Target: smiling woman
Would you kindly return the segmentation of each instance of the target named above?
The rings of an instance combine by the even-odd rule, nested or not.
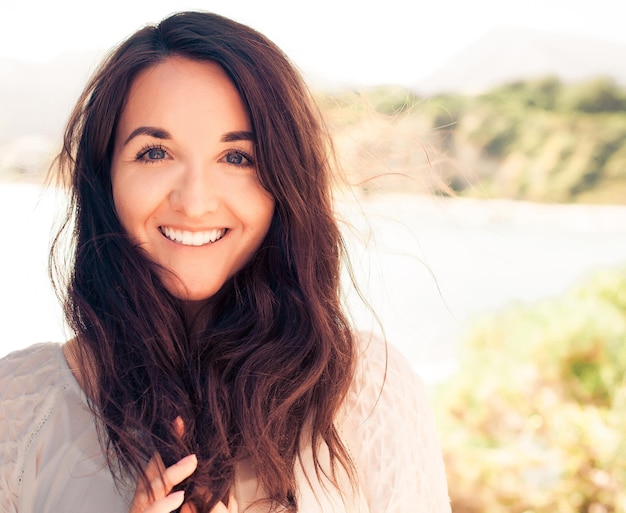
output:
[[[282,52],[261,34],[220,16],[204,13],[180,13],[138,31],[114,50],[89,83],[70,119],[58,163],[59,181],[68,186],[71,203],[64,228],[53,244],[51,268],[74,338],[64,344],[39,344],[0,359],[0,510],[11,513],[97,512],[166,513],[179,508],[183,513],[299,511],[304,512],[449,512],[442,459],[424,389],[405,361],[382,341],[352,329],[342,308],[340,282],[343,245],[331,203],[329,143],[305,86]],[[68,261],[62,235],[71,237],[71,257]]]
[[[169,292],[180,299],[199,301],[213,296],[256,252],[268,232],[274,211],[273,197],[259,184],[254,157],[254,140],[248,116],[240,96],[229,78],[220,66],[212,62],[198,62],[180,58],[170,58],[138,75],[128,93],[128,99],[117,126],[111,171],[114,204],[121,225],[152,261],[161,266],[161,277]]]

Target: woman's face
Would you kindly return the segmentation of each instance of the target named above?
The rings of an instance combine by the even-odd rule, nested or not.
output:
[[[174,274],[165,273],[160,277],[170,293],[183,300],[196,301],[208,298],[217,292],[225,282],[243,267],[259,247],[268,231],[274,211],[274,200],[257,180],[253,136],[248,115],[239,94],[221,67],[212,62],[196,62],[181,58],[171,58],[140,73],[131,86],[116,132],[111,174],[114,203],[120,222],[128,234],[155,262]]]

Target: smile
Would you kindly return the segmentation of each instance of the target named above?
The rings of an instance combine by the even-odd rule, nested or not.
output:
[[[184,230],[175,229],[170,227],[160,226],[159,229],[166,238],[176,243],[191,246],[201,246],[215,242],[221,239],[226,234],[227,230],[226,228],[203,231],[195,231],[195,232]]]

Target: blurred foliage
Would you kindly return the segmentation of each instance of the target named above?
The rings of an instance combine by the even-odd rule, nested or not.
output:
[[[351,183],[370,191],[375,185],[380,190],[395,190],[444,193],[492,198],[508,198],[546,202],[626,203],[626,91],[608,79],[600,78],[577,84],[564,84],[557,77],[548,76],[537,80],[518,81],[497,87],[480,95],[470,96],[447,94],[422,99],[406,88],[378,88],[363,92],[341,92],[319,96],[321,107],[329,122],[343,168]]]
[[[601,272],[561,297],[531,306],[517,305],[476,322],[465,338],[458,373],[440,389],[436,403],[454,513],[626,513],[626,335],[626,269]]]

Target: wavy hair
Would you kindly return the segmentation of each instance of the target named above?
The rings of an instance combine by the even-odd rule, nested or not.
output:
[[[58,162],[59,175],[69,187],[70,203],[66,220],[52,245],[50,273],[63,302],[67,322],[77,335],[80,367],[88,370],[84,387],[100,426],[100,439],[114,475],[121,484],[130,476],[143,480],[146,461],[158,450],[167,466],[193,451],[200,463],[192,478],[182,484],[188,500],[202,513],[227,497],[239,460],[249,459],[272,506],[296,510],[295,465],[303,447],[312,445],[315,455],[323,442],[328,446],[332,464],[330,473],[314,456],[316,474],[325,473],[337,487],[335,470],[338,463],[352,475],[352,463],[333,423],[353,376],[355,353],[354,335],[341,307],[339,280],[344,245],[332,210],[330,185],[331,149],[317,111],[297,71],[275,45],[253,29],[212,13],[186,12],[170,16],[157,25],[141,29],[113,50],[90,80],[70,118]],[[169,293],[159,279],[160,269],[124,234],[114,209],[110,173],[115,131],[131,84],[138,73],[173,56],[218,63],[230,77],[246,106],[255,136],[255,156],[260,182],[275,200],[275,213],[267,237],[250,262],[209,299],[206,313],[188,320],[179,301]],[[181,416],[185,429],[182,439],[177,435],[173,421]],[[62,242],[67,235],[72,243],[68,260]]]

